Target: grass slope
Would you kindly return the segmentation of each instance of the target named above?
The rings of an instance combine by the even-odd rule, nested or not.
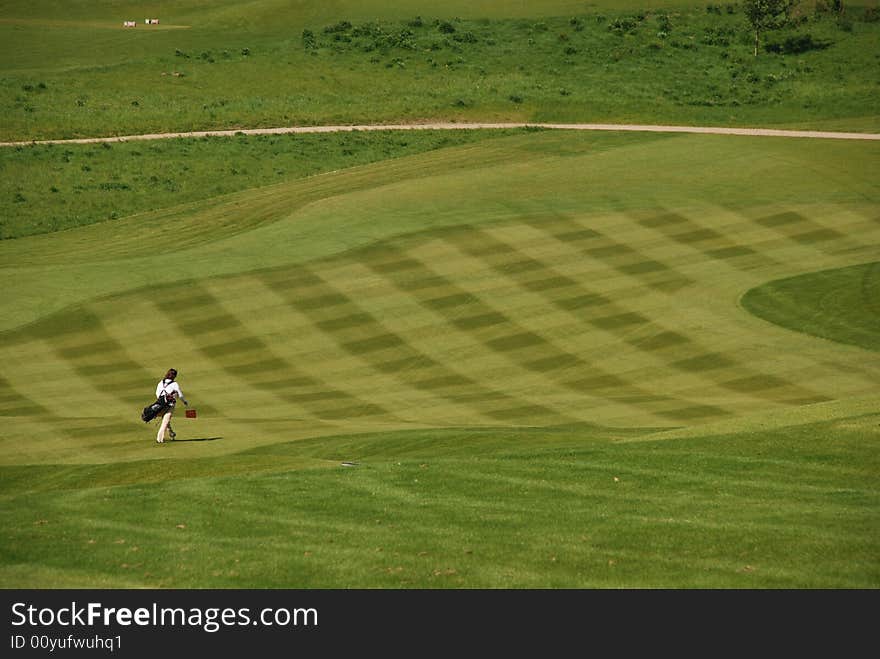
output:
[[[173,139],[150,142],[105,143],[98,146],[76,145],[38,145],[0,150],[0,240],[57,231],[206,199],[256,187],[270,185],[450,146],[490,139],[510,131],[418,131],[390,131],[367,135],[353,133],[289,135],[225,138]]]
[[[689,135],[588,134],[529,131],[183,204],[92,226],[0,242],[0,268],[19,283],[4,296],[0,370],[2,505],[0,579],[5,586],[301,587],[877,587],[876,351],[790,332],[750,315],[738,303],[746,292],[780,279],[877,261],[876,145]],[[136,416],[167,366],[175,365],[200,418],[175,421],[181,441],[159,447]],[[867,333],[871,318],[853,309]]]

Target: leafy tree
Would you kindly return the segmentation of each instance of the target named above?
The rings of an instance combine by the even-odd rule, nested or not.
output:
[[[744,12],[755,33],[754,50],[754,55],[757,56],[761,32],[782,28],[788,21],[791,10],[797,0],[744,0],[743,5]]]

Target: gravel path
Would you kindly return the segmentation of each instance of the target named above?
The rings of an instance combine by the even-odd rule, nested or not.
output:
[[[872,133],[791,130],[752,128],[704,127],[682,126],[609,124],[578,123],[574,124],[536,123],[449,123],[313,126],[201,131],[105,137],[9,142],[0,142],[0,146],[21,146],[37,144],[77,144],[217,136],[256,135],[358,131],[403,130],[444,130],[521,128],[528,127],[569,130],[620,131],[712,134],[859,140],[880,140],[880,134]]]

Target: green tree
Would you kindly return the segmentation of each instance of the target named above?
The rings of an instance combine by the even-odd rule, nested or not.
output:
[[[743,5],[744,12],[754,31],[755,36],[754,47],[754,55],[757,57],[761,33],[769,30],[778,29],[788,22],[791,10],[797,0],[744,0]]]

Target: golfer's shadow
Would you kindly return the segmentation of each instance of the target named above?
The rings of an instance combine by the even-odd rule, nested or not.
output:
[[[220,440],[224,438],[221,437],[203,437],[199,438],[179,439],[171,440],[175,443],[188,442],[199,442]]]

